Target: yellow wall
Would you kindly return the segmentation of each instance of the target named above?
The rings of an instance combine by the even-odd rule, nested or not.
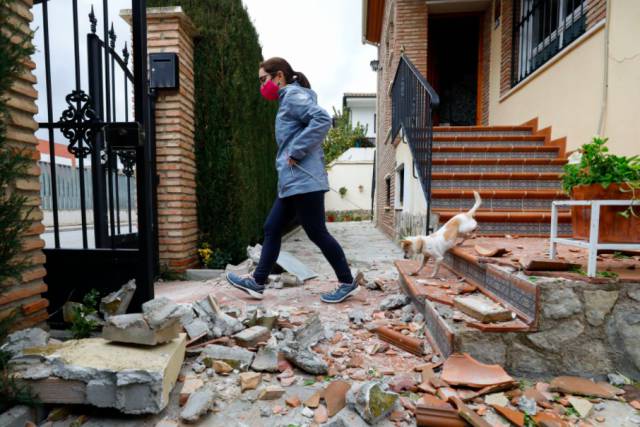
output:
[[[501,27],[492,29],[491,50],[489,125],[514,125],[538,117],[540,129],[552,125],[553,138],[567,136],[567,150],[573,150],[597,134],[602,102],[605,32],[603,27],[576,41],[517,87],[500,98]],[[629,155],[640,154],[640,44],[640,0],[613,0],[611,8],[609,47],[609,90],[604,135],[610,138],[610,149],[613,153]]]

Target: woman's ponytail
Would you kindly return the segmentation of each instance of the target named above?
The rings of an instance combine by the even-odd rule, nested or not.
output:
[[[266,73],[273,75],[279,71],[283,72],[287,85],[295,81],[303,87],[311,89],[309,81],[303,73],[294,71],[289,63],[285,59],[278,57],[273,57],[261,63],[259,68],[263,68]]]
[[[293,80],[298,82],[302,87],[309,88],[311,87],[309,82],[307,78],[302,72],[294,71],[293,76]]]

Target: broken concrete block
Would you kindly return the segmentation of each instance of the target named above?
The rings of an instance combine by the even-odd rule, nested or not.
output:
[[[46,346],[49,340],[49,333],[39,328],[30,328],[15,332],[7,336],[3,345],[0,346],[0,350],[10,353],[13,356],[21,355],[23,350],[33,348]]]
[[[194,423],[203,415],[213,408],[215,397],[214,389],[208,385],[205,385],[191,394],[180,414],[180,419],[185,422],[190,423]]]
[[[109,317],[102,331],[102,337],[107,340],[116,342],[140,344],[152,346],[170,341],[177,338],[182,328],[178,320],[174,318],[172,323],[169,323],[158,329],[151,329],[141,313],[114,315]]]
[[[280,251],[279,255],[276,262],[282,269],[297,276],[303,282],[312,278],[317,277],[317,273],[316,273],[309,268],[297,258],[289,252],[284,251]]]
[[[242,371],[246,371],[251,364],[254,354],[248,350],[238,347],[229,347],[212,344],[204,348],[197,360],[199,362],[203,362],[207,365],[207,358],[210,362],[208,363],[211,367],[214,360],[218,360],[223,361],[235,369]]]
[[[381,383],[373,382],[367,382],[358,387],[354,386],[347,394],[347,402],[351,408],[356,410],[367,423],[373,424],[387,417],[393,410],[399,397],[396,393],[385,391],[384,387]]]
[[[268,328],[261,326],[254,326],[237,333],[233,336],[236,342],[239,346],[247,348],[252,347],[256,347],[258,343],[262,342],[266,342],[270,337],[270,331]]]
[[[273,337],[268,341],[266,346],[261,347],[258,351],[251,366],[252,370],[263,372],[278,372],[278,351],[277,340]]]
[[[44,393],[43,380],[32,380],[24,376],[25,371],[21,365],[15,365],[16,377],[34,389],[43,403],[90,404],[97,406],[113,408],[127,414],[158,413],[167,405],[170,392],[176,382],[184,358],[186,343],[186,335],[182,334],[171,342],[153,347],[143,347],[119,345],[100,338],[67,341],[63,343],[41,348],[34,355],[42,358],[44,366],[51,366],[51,377],[46,380],[54,379],[59,381],[55,388],[54,392]]]
[[[257,388],[261,381],[262,377],[261,373],[251,372],[245,372],[239,374],[239,379],[242,393],[246,390],[253,390]]]
[[[125,314],[135,293],[136,285],[134,278],[121,287],[118,291],[113,292],[102,298],[100,302],[99,310],[105,317],[116,315]]]
[[[214,297],[210,295],[208,297],[194,303],[193,307],[196,311],[201,319],[208,322],[211,332],[210,336],[215,338],[232,335],[244,329],[245,327],[241,321],[229,315],[222,311]]]
[[[403,294],[394,294],[396,295],[391,295],[382,300],[379,305],[379,309],[382,311],[398,309],[410,303],[409,297]]]
[[[260,390],[258,397],[259,400],[274,400],[279,398],[283,396],[285,392],[284,388],[283,388],[278,385],[270,385]]]
[[[142,306],[142,310],[144,318],[148,324],[153,329],[160,329],[170,324],[178,321],[184,315],[185,308],[174,303],[165,297],[161,297],[145,302]]]
[[[285,288],[302,286],[303,282],[299,277],[294,274],[286,272],[285,272],[281,274],[279,283],[280,282]]]
[[[190,339],[194,339],[202,336],[211,334],[211,331],[207,322],[204,321],[199,318],[197,318],[192,321],[183,325],[184,328],[188,335]]]
[[[499,322],[509,321],[513,319],[511,311],[508,310],[491,300],[487,297],[482,295],[470,295],[466,296],[458,296],[454,298],[454,306],[464,313],[484,323]]]
[[[324,328],[317,313],[311,317],[299,328],[293,334],[293,338],[287,338],[283,344],[281,350],[287,360],[306,372],[317,375],[322,375],[328,373],[328,365],[320,355],[311,350],[311,346],[315,345],[320,339],[324,338]]]

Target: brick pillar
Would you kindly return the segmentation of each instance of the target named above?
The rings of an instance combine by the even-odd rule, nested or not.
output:
[[[180,7],[147,8],[148,53],[165,52],[176,52],[179,57],[179,91],[160,91],[157,98],[155,115],[156,121],[157,172],[160,180],[157,190],[158,204],[159,252],[161,266],[165,265],[172,271],[182,271],[197,264],[197,244],[198,232],[196,206],[196,169],[194,143],[194,104],[193,39],[196,34],[195,26]]]
[[[8,108],[6,136],[8,145],[24,153],[33,159],[26,172],[26,176],[16,181],[14,185],[15,190],[27,197],[27,203],[31,225],[23,237],[23,256],[27,261],[28,267],[22,274],[20,282],[12,281],[0,284],[0,319],[5,317],[14,310],[18,308],[18,319],[15,327],[19,329],[39,324],[45,321],[48,315],[46,309],[50,303],[40,295],[48,289],[43,280],[46,271],[43,266],[45,259],[43,252],[44,242],[39,236],[45,229],[41,222],[43,215],[40,207],[39,160],[38,141],[34,134],[38,126],[33,116],[38,112],[36,101],[38,94],[34,87],[36,80],[33,71],[36,65],[29,58],[25,58],[25,70],[14,83],[6,95]],[[30,37],[31,31],[29,26],[33,18],[31,11],[33,0],[15,0],[9,3],[10,18],[20,30],[20,37]]]

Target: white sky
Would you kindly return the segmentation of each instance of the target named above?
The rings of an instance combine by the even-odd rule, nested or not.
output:
[[[250,16],[257,30],[265,59],[274,56],[280,56],[290,62],[294,70],[303,72],[308,77],[313,90],[317,91],[319,104],[332,114],[332,106],[342,109],[342,96],[344,92],[376,92],[376,73],[371,70],[369,62],[377,57],[376,47],[361,43],[362,1],[356,0],[242,0],[247,7]]]

